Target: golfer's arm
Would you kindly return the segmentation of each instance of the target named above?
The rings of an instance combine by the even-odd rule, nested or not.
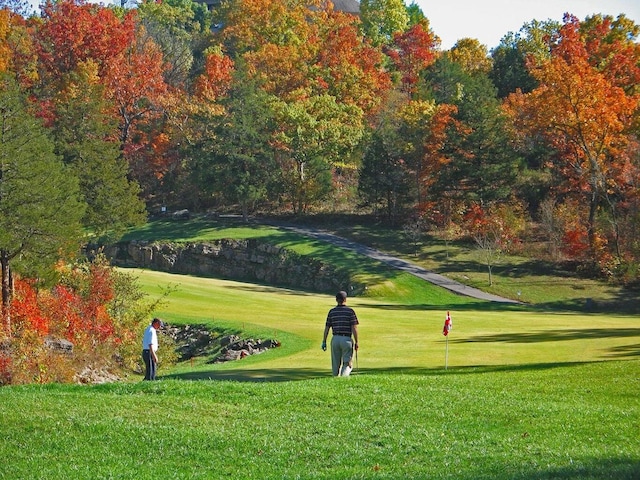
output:
[[[157,356],[154,350],[153,349],[153,345],[151,344],[149,344],[148,347],[150,354],[154,360],[156,363],[157,361]]]
[[[359,344],[358,331],[357,325],[353,325],[352,328],[352,332],[355,344]]]
[[[327,325],[326,324],[323,336],[323,342],[326,342],[330,327]]]

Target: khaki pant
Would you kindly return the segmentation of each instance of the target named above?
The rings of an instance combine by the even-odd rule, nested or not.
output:
[[[353,344],[351,337],[339,336],[334,335],[331,340],[331,348],[332,370],[333,376],[349,376],[352,368]]]

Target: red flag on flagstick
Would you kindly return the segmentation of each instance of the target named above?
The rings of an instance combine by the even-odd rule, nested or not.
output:
[[[443,335],[446,336],[447,336],[452,327],[452,322],[449,311],[447,314],[444,325],[443,330]]]

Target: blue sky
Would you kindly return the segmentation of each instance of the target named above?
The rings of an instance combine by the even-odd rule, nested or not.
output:
[[[637,24],[640,24],[640,0],[414,0],[429,20],[432,30],[442,39],[442,50],[450,49],[458,39],[466,37],[475,38],[490,49],[498,45],[502,37],[509,32],[517,32],[524,24],[534,20],[552,20],[561,21],[565,12],[573,14],[581,20],[595,12],[616,17],[622,12]],[[410,4],[412,0],[405,0],[405,3]]]

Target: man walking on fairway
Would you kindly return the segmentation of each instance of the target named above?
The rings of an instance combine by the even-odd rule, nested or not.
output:
[[[332,329],[331,349],[332,369],[333,376],[341,376],[346,377],[351,373],[352,365],[353,352],[358,350],[358,331],[357,326],[359,323],[355,311],[346,305],[347,294],[343,291],[339,291],[336,295],[337,306],[332,308],[328,313],[322,343],[322,349],[326,351],[326,342],[329,330]]]

